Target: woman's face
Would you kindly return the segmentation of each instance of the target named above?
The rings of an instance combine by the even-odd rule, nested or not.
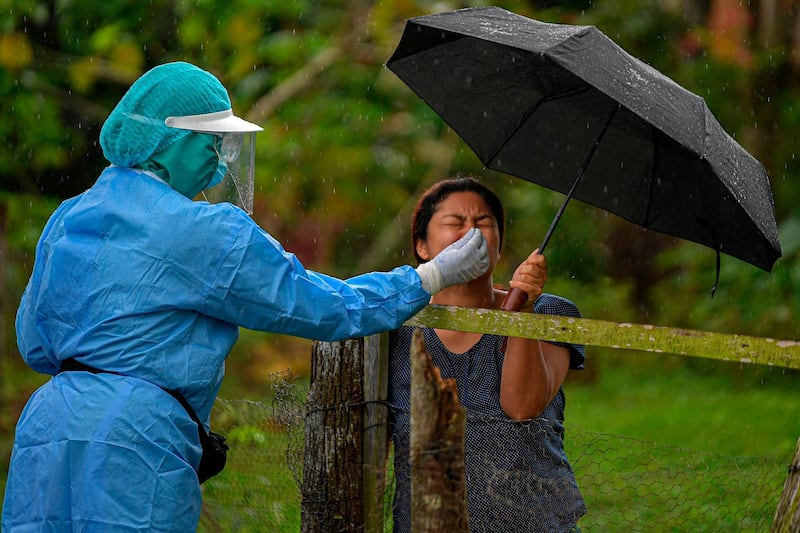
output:
[[[468,230],[474,227],[479,229],[483,234],[488,244],[490,255],[490,264],[489,273],[493,272],[500,256],[499,249],[500,241],[498,223],[484,199],[477,193],[470,191],[452,193],[439,203],[431,219],[427,229],[427,237],[426,241],[418,240],[415,245],[418,255],[425,260],[430,260],[445,248],[466,234]]]

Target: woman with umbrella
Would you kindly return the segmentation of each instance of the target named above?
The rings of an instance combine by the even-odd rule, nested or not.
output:
[[[561,387],[569,369],[582,369],[585,355],[583,346],[504,337],[493,335],[422,328],[427,350],[444,379],[456,379],[459,398],[467,413],[465,456],[470,531],[571,531],[586,509],[563,448],[565,396]],[[481,230],[489,246],[490,268],[484,275],[441,291],[430,299],[434,304],[499,309],[508,293],[493,286],[493,273],[499,259],[504,231],[504,208],[495,194],[479,181],[469,176],[439,181],[421,196],[412,219],[412,238],[416,260],[425,265],[472,228]],[[394,510],[395,533],[411,531],[409,463],[410,396],[411,374],[409,356],[413,328],[404,326],[391,334],[389,399],[394,415],[393,436],[397,485]],[[542,292],[547,276],[546,258],[534,251],[516,270],[510,284],[528,294],[527,312],[580,317],[577,307],[566,299]]]
[[[215,76],[193,65],[177,62],[154,67],[134,83],[104,123],[99,140],[110,164],[90,189],[62,203],[49,220],[37,245],[35,264],[17,314],[16,331],[21,357],[36,371],[54,376],[31,396],[17,425],[2,511],[2,531],[196,531],[201,509],[200,434],[208,431],[210,413],[223,378],[225,359],[237,339],[239,326],[327,341],[394,329],[427,304],[432,293],[482,274],[489,265],[485,242],[478,230],[466,235],[429,264],[415,269],[405,265],[384,273],[371,273],[343,280],[308,270],[236,205],[191,201],[199,192],[221,181],[242,158],[243,136],[262,129],[234,115],[226,89]]]

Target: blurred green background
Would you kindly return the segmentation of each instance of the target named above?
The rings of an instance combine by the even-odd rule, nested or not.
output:
[[[496,1],[227,0],[73,1],[0,0],[0,143],[0,471],[6,471],[14,425],[28,396],[45,378],[27,369],[18,356],[13,325],[16,306],[31,268],[36,240],[47,218],[60,201],[89,187],[106,164],[97,141],[101,124],[130,84],[144,71],[163,62],[184,59],[214,72],[230,90],[236,113],[265,126],[257,138],[255,220],[312,269],[342,277],[413,262],[408,237],[409,214],[418,194],[434,181],[458,171],[478,172],[502,196],[508,210],[508,234],[496,282],[505,284],[516,265],[538,245],[563,197],[507,175],[486,171],[468,147],[384,65],[399,40],[406,17],[466,7],[496,5],[542,21],[595,25],[630,52],[704,98],[725,129],[764,164],[771,178],[784,256],[770,274],[723,255],[719,290],[713,299],[714,251],[647,231],[577,201],[571,203],[548,247],[549,290],[575,300],[586,317],[789,339],[799,338],[795,325],[800,307],[800,270],[794,267],[800,252],[800,161],[796,134],[800,120],[800,9],[795,3],[776,0],[747,3],[725,0]],[[733,395],[742,389],[766,389],[784,394],[784,405],[798,397],[797,374],[777,369],[594,350],[587,371],[570,377],[570,387],[586,390],[611,382],[616,393],[625,393],[625,379],[665,380],[673,388],[672,371],[711,379]],[[308,373],[310,341],[245,330],[230,359],[221,398],[267,399],[269,374],[288,368],[302,376]],[[783,454],[800,433],[796,417],[786,421],[781,448]],[[598,410],[612,410],[607,391],[590,401]],[[615,417],[620,432],[637,423],[629,412]],[[633,367],[637,374],[613,374],[619,367]],[[692,410],[693,406],[672,403],[673,412]]]

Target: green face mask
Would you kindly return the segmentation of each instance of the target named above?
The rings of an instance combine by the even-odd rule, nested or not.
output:
[[[179,192],[190,199],[194,198],[198,193],[208,187],[217,172],[219,160],[214,144],[216,137],[212,134],[192,132],[180,139],[164,150],[153,155],[146,161],[140,164],[140,168],[153,172]]]

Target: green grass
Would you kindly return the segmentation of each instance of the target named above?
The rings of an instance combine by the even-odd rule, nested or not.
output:
[[[599,365],[597,379],[591,383],[579,382],[579,375],[570,375],[565,386],[568,423],[589,431],[617,434],[654,441],[660,444],[731,456],[761,456],[780,459],[790,459],[800,435],[800,372],[753,365],[744,365],[638,352],[609,352],[590,353],[588,363]]]
[[[204,506],[198,532],[234,531],[244,533],[259,533],[264,531],[293,533],[300,530],[300,490],[292,470],[299,471],[303,457],[287,455],[287,450],[298,450],[302,445],[302,440],[296,440],[298,426],[287,426],[293,430],[289,431],[275,423],[273,409],[267,404],[242,400],[218,400],[214,407],[213,419],[216,430],[226,435],[230,446],[226,467],[221,474],[207,481],[203,486]]]
[[[265,531],[293,533],[300,531],[300,493],[286,464],[285,455],[280,451],[286,447],[286,439],[274,434],[272,442],[256,447],[237,444],[230,455],[230,463],[218,477],[208,481],[203,485],[204,509],[198,531],[234,531],[244,533],[260,533]]]
[[[593,362],[601,367],[595,381],[588,383],[579,382],[577,376],[564,387],[567,395],[567,449],[589,509],[581,524],[583,531],[768,531],[800,432],[800,382],[796,374],[777,369],[695,361],[655,354],[599,352]]]

